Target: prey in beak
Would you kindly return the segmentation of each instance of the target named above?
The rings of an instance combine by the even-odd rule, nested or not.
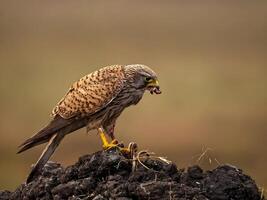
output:
[[[155,94],[153,93],[157,94],[161,94],[162,93],[160,89],[159,83],[157,79],[152,79],[147,85],[146,87],[148,91],[149,90],[151,94]]]

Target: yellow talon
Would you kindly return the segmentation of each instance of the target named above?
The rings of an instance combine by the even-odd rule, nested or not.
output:
[[[111,145],[112,144],[118,145],[119,144],[118,140],[114,139],[111,141]]]
[[[136,143],[130,143],[128,147],[122,147],[118,145],[120,145],[118,141],[116,139],[112,140],[109,144],[107,137],[106,139],[106,136],[103,129],[101,128],[99,128],[98,131],[99,132],[102,143],[102,144],[104,150],[111,149],[109,148],[115,147],[119,148],[121,152],[126,154],[130,154],[132,155],[135,151],[136,153],[137,147]]]
[[[119,142],[115,139],[113,140],[109,143],[107,138],[106,137],[106,136],[103,129],[101,128],[99,128],[98,131],[99,132],[102,143],[102,145],[105,150],[108,149],[112,148],[113,147],[120,147],[118,146]]]

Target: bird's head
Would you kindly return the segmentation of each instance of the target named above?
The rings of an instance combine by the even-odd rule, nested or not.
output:
[[[134,64],[130,65],[126,65],[125,68],[126,75],[132,87],[142,90],[146,90],[150,91],[151,94],[161,94],[161,92],[157,76],[155,72],[153,70],[146,66],[141,64]]]

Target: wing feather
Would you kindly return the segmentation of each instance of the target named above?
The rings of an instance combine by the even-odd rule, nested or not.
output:
[[[68,92],[52,111],[53,116],[59,115],[64,118],[67,119],[74,117],[84,116],[88,116],[100,110],[109,104],[118,94],[124,86],[125,76],[124,70],[123,66],[119,65],[115,65],[111,66],[105,67],[83,77],[72,85]]]

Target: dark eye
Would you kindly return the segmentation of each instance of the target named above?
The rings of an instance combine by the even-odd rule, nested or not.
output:
[[[145,81],[147,82],[151,82],[152,80],[152,78],[150,77],[145,77]]]

